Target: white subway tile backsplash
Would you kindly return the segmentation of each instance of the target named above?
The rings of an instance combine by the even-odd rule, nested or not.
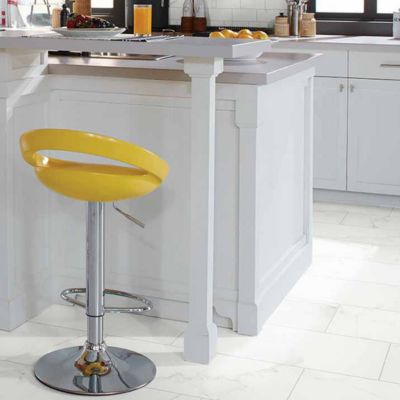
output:
[[[286,10],[286,0],[206,0],[208,21],[208,25],[219,26],[243,26],[266,27],[273,27],[274,19],[276,15]],[[170,0],[170,24],[179,26],[182,13],[183,0]]]

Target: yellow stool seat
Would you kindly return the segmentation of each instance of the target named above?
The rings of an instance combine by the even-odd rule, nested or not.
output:
[[[115,201],[143,196],[157,189],[168,174],[168,164],[153,153],[133,144],[106,136],[80,131],[57,129],[38,129],[26,133],[21,136],[20,143],[22,154],[25,161],[34,167],[36,175],[41,182],[50,189],[65,196],[84,201],[94,202]],[[123,163],[129,166],[124,166],[67,161],[45,156],[39,153],[39,151],[63,151],[97,156]]]

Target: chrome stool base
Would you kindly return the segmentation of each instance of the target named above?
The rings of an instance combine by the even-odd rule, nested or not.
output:
[[[83,395],[104,395],[121,394],[139,389],[150,383],[156,375],[156,367],[152,361],[143,355],[129,350],[116,347],[108,347],[104,344],[100,346],[94,347],[87,343],[82,347],[74,347],[58,350],[41,357],[34,366],[34,372],[37,379],[47,386],[64,392]]]

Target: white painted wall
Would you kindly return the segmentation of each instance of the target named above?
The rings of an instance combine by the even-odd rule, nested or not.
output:
[[[267,27],[273,26],[275,16],[281,12],[286,11],[286,0],[205,0],[208,8],[208,24],[214,26],[244,26]],[[179,25],[182,14],[182,9],[184,0],[170,0],[170,24]]]

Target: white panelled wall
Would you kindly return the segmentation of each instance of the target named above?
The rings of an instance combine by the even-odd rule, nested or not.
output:
[[[207,8],[208,25],[215,26],[242,26],[269,27],[273,26],[275,16],[282,12],[286,11],[286,0],[205,0]],[[170,24],[175,25],[179,25],[181,21],[182,11],[184,0],[170,0]]]

